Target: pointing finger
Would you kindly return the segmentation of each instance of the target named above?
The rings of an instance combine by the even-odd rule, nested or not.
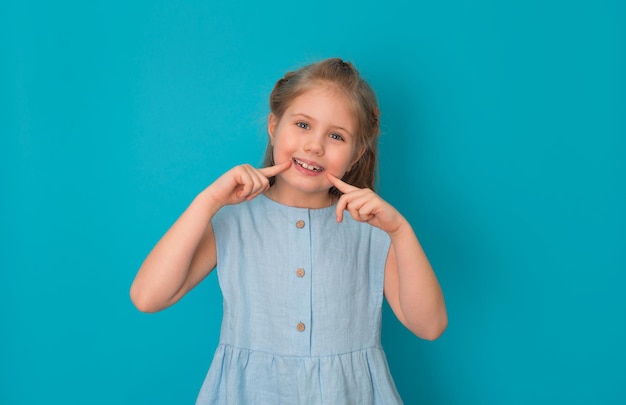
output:
[[[259,169],[259,172],[268,178],[275,176],[280,173],[288,169],[291,165],[291,160],[288,160],[284,162],[276,165]]]
[[[326,176],[329,181],[340,191],[345,194],[346,193],[360,189],[356,187],[344,182],[340,179],[329,172],[326,172]]]

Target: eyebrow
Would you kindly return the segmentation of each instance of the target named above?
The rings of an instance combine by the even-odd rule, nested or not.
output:
[[[308,114],[300,113],[295,113],[291,114],[291,117],[302,117],[310,121],[316,121],[313,117],[306,115]],[[335,128],[345,132],[349,135],[352,136],[352,134],[350,131],[343,127],[335,125],[331,125],[332,128]]]

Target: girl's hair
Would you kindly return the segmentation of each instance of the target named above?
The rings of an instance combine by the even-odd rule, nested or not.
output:
[[[299,96],[311,89],[321,85],[332,86],[339,90],[346,95],[351,104],[357,123],[355,138],[356,142],[356,152],[364,150],[363,154],[344,176],[342,180],[347,183],[357,187],[374,189],[379,131],[379,117],[380,113],[374,92],[352,64],[339,58],[330,58],[301,68],[295,71],[286,73],[284,77],[277,81],[270,95],[270,111],[279,121],[290,104]],[[274,165],[272,144],[268,142],[263,165],[265,167]],[[335,196],[341,195],[340,191],[333,186],[328,193]],[[274,182],[273,177],[270,182]]]

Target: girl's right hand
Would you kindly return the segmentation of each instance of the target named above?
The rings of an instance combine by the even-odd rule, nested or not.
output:
[[[218,206],[232,205],[251,200],[270,188],[269,179],[286,170],[291,166],[291,159],[280,164],[260,169],[256,169],[248,164],[239,165],[231,169],[220,177],[206,190]]]

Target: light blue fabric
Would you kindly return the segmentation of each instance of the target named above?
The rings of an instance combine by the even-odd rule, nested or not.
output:
[[[197,400],[197,404],[382,404],[386,405],[402,403],[392,380],[380,341],[381,313],[383,294],[384,267],[390,243],[387,233],[367,224],[356,222],[346,213],[343,222],[336,223],[334,207],[314,210],[284,206],[261,195],[252,201],[222,208],[212,220],[216,237],[219,284],[224,298],[224,312],[219,345]],[[304,221],[301,228],[297,226],[298,221]]]

